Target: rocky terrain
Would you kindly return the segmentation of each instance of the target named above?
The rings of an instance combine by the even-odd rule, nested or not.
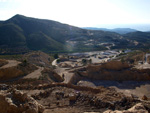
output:
[[[0,112],[5,113],[87,113],[91,112],[106,113],[136,113],[137,111],[140,113],[146,113],[150,112],[150,99],[148,90],[143,89],[144,87],[148,89],[150,87],[147,85],[141,86],[142,81],[138,82],[136,80],[145,80],[143,81],[145,84],[146,79],[149,80],[149,69],[137,70],[131,65],[127,63],[119,61],[113,61],[105,63],[85,65],[79,66],[62,66],[63,62],[54,67],[50,66],[50,58],[47,54],[40,52],[32,52],[34,53],[25,54],[21,61],[11,60],[5,60],[4,59],[5,63],[1,62],[0,72],[1,78],[0,85]],[[139,85],[141,88],[132,89]],[[135,80],[135,82],[126,81],[126,80]],[[128,86],[129,90],[125,90]],[[111,87],[115,85],[117,87]],[[71,60],[69,63],[72,64]],[[137,92],[140,96],[136,94]]]
[[[45,108],[41,105],[35,100],[30,96],[25,93],[22,93],[21,91],[11,88],[7,90],[4,90],[0,91],[0,112],[3,113],[43,113],[44,109]]]
[[[2,101],[0,102],[1,112],[6,113],[22,113],[20,112],[29,113],[52,113],[50,112],[57,113],[73,113],[94,112],[103,112],[108,113],[111,111],[113,113],[117,112],[113,110],[122,110],[123,113],[127,110],[131,113],[136,113],[137,109],[140,113],[147,113],[150,109],[150,103],[147,101],[142,101],[137,99],[133,97],[128,97],[123,94],[124,93],[119,93],[113,88],[108,88],[100,87],[94,88],[79,86],[77,86],[69,84],[60,83],[46,84],[42,84],[34,85],[35,83],[30,82],[30,84],[16,84],[10,85],[1,84],[0,87],[0,97]]]
[[[90,65],[86,67],[75,70],[74,69],[74,73],[75,73],[73,78],[72,78],[71,82],[76,83],[80,80],[85,79],[95,80],[99,80],[116,81],[121,81],[119,82],[124,81],[149,81],[150,79],[150,69],[136,69],[131,67],[133,66],[131,66],[127,63],[123,63],[120,61],[112,61],[98,65]]]
[[[51,59],[49,55],[43,52],[39,51],[37,51],[33,52],[27,53],[23,55],[23,59],[26,59],[29,63],[34,64],[40,66],[47,66],[47,68],[50,64]]]

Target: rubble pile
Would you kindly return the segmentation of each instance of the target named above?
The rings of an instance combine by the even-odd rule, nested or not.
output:
[[[73,111],[70,112],[79,113],[89,112],[112,113],[128,113],[126,112],[135,113],[139,110],[139,113],[148,113],[150,109],[150,103],[146,100],[138,100],[138,99],[131,96],[129,97],[125,96],[122,92],[118,92],[113,88],[106,88],[101,86],[96,88],[91,88],[83,86],[78,86],[70,84],[60,83],[49,84],[44,83],[46,84],[33,85],[29,84],[19,85],[11,85],[1,84],[0,87],[0,113],[52,113],[70,113],[69,109]],[[60,111],[65,111],[63,112]]]
[[[26,94],[21,92],[21,91],[14,89],[10,89],[6,91],[1,91],[0,94],[0,112],[3,113],[43,113],[44,109],[44,107],[38,103],[37,102],[37,101],[33,99],[33,98]]]
[[[130,109],[121,111],[117,110],[114,111],[110,110],[105,111],[104,113],[148,113],[148,111],[147,111],[142,103],[139,103],[137,104],[131,108]]]

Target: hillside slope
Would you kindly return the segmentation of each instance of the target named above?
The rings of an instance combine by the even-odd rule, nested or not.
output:
[[[124,39],[125,38],[135,43],[136,43],[138,48],[143,48],[148,49],[150,45],[150,32],[142,32],[138,31],[138,32],[129,33],[124,35]]]
[[[34,18],[26,17],[22,15],[16,15],[11,18],[5,21],[1,22],[0,27],[0,41],[1,39],[0,46],[0,52],[1,54],[14,53],[21,53],[32,50],[41,50],[47,52],[51,52],[78,51],[83,51],[100,50],[109,48],[113,46],[113,48],[118,48],[118,47],[122,48],[126,48],[127,44],[130,45],[129,41],[125,39],[120,35],[116,33],[105,31],[97,30],[99,31],[93,30],[87,30],[76,27],[50,20],[38,19]],[[103,45],[102,43],[107,43],[107,45]]]

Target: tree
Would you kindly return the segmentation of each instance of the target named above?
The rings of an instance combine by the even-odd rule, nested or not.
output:
[[[85,65],[87,64],[87,60],[86,59],[82,59],[82,64]]]
[[[22,66],[27,66],[28,63],[26,59],[25,58],[22,62]]]
[[[58,54],[56,54],[58,53],[54,54],[54,56],[52,56],[56,59],[59,58]]]

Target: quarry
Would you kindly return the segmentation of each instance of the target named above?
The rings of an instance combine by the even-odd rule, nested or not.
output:
[[[131,51],[126,53],[125,51],[112,50],[114,51],[87,52],[85,53],[62,54],[58,55],[59,58],[55,59],[45,53],[41,52],[32,52],[24,55],[19,59],[1,59],[0,76],[0,100],[1,98],[0,107],[0,112],[7,113],[61,113],[110,113],[114,113],[119,112],[124,113],[128,112],[133,113],[139,112],[140,113],[146,113],[150,112],[150,92],[149,94],[150,86],[150,72],[149,68],[141,68],[140,69],[141,65],[149,67],[149,57],[147,56],[147,63],[140,63],[139,64],[140,60],[133,63],[125,62],[121,59],[125,59]],[[133,57],[140,54],[139,53],[132,56]]]

